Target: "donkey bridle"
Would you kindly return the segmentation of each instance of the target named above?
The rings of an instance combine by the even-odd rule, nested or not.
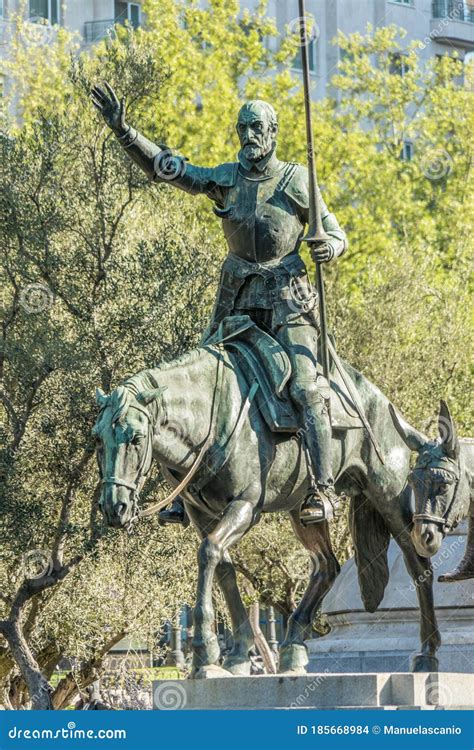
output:
[[[461,477],[461,469],[460,464],[457,472],[441,467],[443,471],[450,475],[454,480],[455,485],[453,495],[447,509],[444,517],[429,513],[428,512],[416,513],[412,516],[413,520],[425,521],[439,524],[443,527],[443,531],[446,532],[450,530],[456,522],[449,518],[455,505]],[[422,466],[413,470],[415,471],[425,471],[430,468]]]

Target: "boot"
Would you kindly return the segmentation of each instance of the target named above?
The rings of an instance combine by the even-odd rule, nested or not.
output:
[[[321,409],[321,404],[318,402],[313,405],[307,404],[305,410],[304,418],[305,427],[303,440],[311,481],[311,488],[301,507],[300,514],[301,523],[305,525],[332,520],[339,505],[339,498],[335,491],[332,473],[331,446],[332,431],[329,414],[325,405]]]
[[[465,554],[462,560],[454,571],[445,574],[438,577],[438,582],[454,582],[474,578],[474,516],[469,516],[469,526],[467,538]]]
[[[185,525],[187,518],[181,499],[179,497],[174,500],[172,504],[159,512],[159,520],[161,524],[165,524],[172,523]]]

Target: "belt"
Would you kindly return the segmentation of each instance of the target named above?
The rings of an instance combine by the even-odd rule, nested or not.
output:
[[[245,260],[234,254],[229,254],[225,260],[222,269],[241,278],[245,278],[252,275],[259,275],[265,278],[271,278],[283,273],[295,276],[306,272],[306,267],[301,257],[295,253],[291,253],[290,255],[263,263],[251,262]]]

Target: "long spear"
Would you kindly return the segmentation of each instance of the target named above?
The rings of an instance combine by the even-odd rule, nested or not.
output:
[[[305,5],[305,0],[299,0],[300,30],[300,36],[304,93],[305,112],[307,143],[307,156],[309,179],[309,207],[308,230],[303,240],[311,246],[325,243],[331,239],[323,227],[320,203],[318,197],[319,192],[314,154],[314,140],[311,115],[311,106],[310,83],[307,26],[307,20]],[[323,372],[326,379],[330,381],[327,327],[327,319],[323,271],[322,264],[316,261],[316,282],[319,301],[320,333],[320,355]]]
[[[308,46],[309,40],[307,28],[307,19],[305,5],[305,0],[299,0],[300,39],[304,90],[305,113],[307,142],[307,155],[309,179],[309,205],[308,230],[303,240],[310,245],[320,245],[331,239],[324,229],[322,220],[314,152],[314,140],[311,115],[311,103]],[[335,350],[328,338],[327,331],[327,319],[323,271],[322,264],[316,261],[316,281],[319,300],[320,348],[320,357],[324,376],[330,384],[329,351],[345,385],[380,460],[384,465],[384,457],[366,415],[358,393],[347,374],[344,370]]]

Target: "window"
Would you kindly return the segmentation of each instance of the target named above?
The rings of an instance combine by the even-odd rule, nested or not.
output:
[[[391,0],[394,2],[402,5],[406,5],[410,6],[414,5],[414,0]]]
[[[30,19],[41,18],[48,20],[51,25],[59,24],[59,0],[30,0],[29,5],[29,15]]]
[[[413,144],[409,141],[404,141],[400,156],[401,160],[404,161],[411,161],[413,158]]]
[[[140,24],[140,5],[137,3],[126,2],[115,0],[115,22],[124,23],[128,21],[133,28],[137,28]]]
[[[432,11],[433,18],[449,18],[454,21],[461,21],[470,23],[474,23],[474,4],[473,0],[433,0]]]
[[[309,67],[311,72],[316,72],[316,45],[315,40],[311,40],[307,46],[308,51]],[[301,70],[302,68],[301,50],[298,47],[298,51],[294,59],[292,66],[294,69]]]
[[[393,54],[390,58],[390,73],[403,77],[409,70],[409,66],[407,62],[406,56],[402,54]]]

